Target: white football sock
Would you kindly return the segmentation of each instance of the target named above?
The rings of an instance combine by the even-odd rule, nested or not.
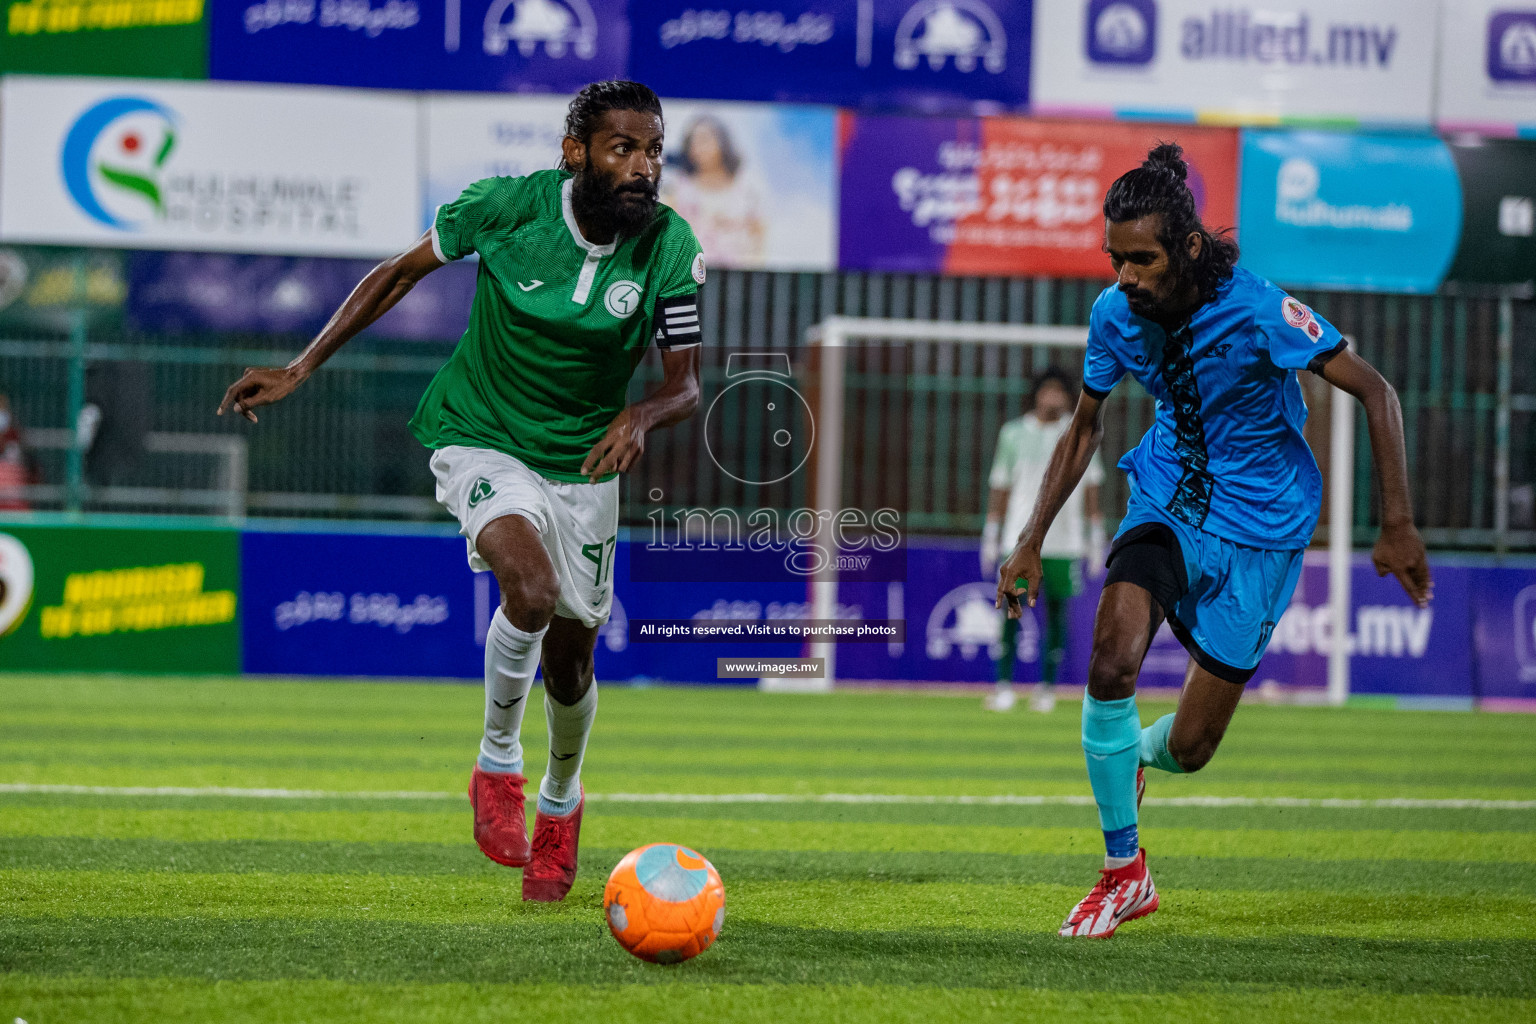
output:
[[[483,772],[522,773],[523,755],[520,733],[529,692],[540,660],[542,641],[547,628],[531,633],[519,629],[507,619],[499,606],[488,629],[485,653],[485,722],[478,763]]]
[[[588,738],[595,715],[598,698],[595,679],[583,697],[572,705],[561,704],[546,692],[544,701],[548,726],[550,754],[547,770],[539,789],[538,809],[546,814],[563,815],[574,811],[580,800],[580,771]]]

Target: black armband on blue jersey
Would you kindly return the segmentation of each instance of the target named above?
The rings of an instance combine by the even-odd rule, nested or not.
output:
[[[655,315],[656,324],[654,340],[658,348],[665,350],[699,344],[701,339],[698,292],[659,300]]]

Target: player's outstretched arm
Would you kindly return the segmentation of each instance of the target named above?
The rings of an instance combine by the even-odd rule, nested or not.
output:
[[[699,403],[699,345],[661,350],[664,379],[656,391],[622,410],[584,460],[581,472],[593,483],[610,473],[627,471],[644,451],[646,433],[653,428],[673,425],[693,415]]]
[[[1428,566],[1424,544],[1413,522],[1407,483],[1406,458],[1401,408],[1395,391],[1376,369],[1347,348],[1327,361],[1319,370],[1325,380],[1359,400],[1365,410],[1375,473],[1382,499],[1380,535],[1373,550],[1373,561],[1379,576],[1391,572],[1419,607],[1425,607],[1433,594],[1433,583]]]
[[[1035,604],[1042,575],[1040,549],[1051,524],[1084,475],[1103,437],[1103,402],[1084,391],[1080,395],[1071,423],[1055,447],[1031,515],[1012,552],[1000,567],[996,603],[1011,618],[1018,618],[1022,613],[1020,598],[1022,592],[1032,608]],[[1022,589],[1015,582],[1021,578],[1026,582]]]
[[[422,277],[443,265],[436,256],[429,231],[409,249],[381,263],[366,275],[311,343],[288,366],[277,368],[247,368],[241,378],[229,387],[216,413],[222,415],[231,408],[256,423],[255,408],[275,403],[290,394],[347,341],[374,322],[396,304]]]

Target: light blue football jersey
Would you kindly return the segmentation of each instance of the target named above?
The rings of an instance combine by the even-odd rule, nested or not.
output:
[[[1112,285],[1103,291],[1092,308],[1083,390],[1101,399],[1129,372],[1156,400],[1155,421],[1137,446],[1119,461],[1143,496],[1181,521],[1238,544],[1267,549],[1296,549],[1309,544],[1320,512],[1321,476],[1302,432],[1307,412],[1296,371],[1318,368],[1346,345],[1336,328],[1270,282],[1240,267],[1184,325],[1171,332],[1131,312],[1125,295]]]

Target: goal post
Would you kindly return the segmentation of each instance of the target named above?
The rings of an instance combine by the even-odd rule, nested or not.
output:
[[[832,316],[809,328],[806,339],[818,362],[817,439],[814,502],[825,543],[833,541],[829,525],[835,519],[844,490],[843,467],[846,350],[852,346],[919,342],[1084,350],[1087,343],[1087,326],[985,323]],[[1342,704],[1349,695],[1351,534],[1354,478],[1354,398],[1337,389],[1330,389],[1329,545],[1328,576],[1330,634],[1326,694],[1330,703]],[[839,575],[835,559],[828,559],[811,580],[811,619],[830,620],[837,615]],[[810,657],[822,659],[826,670],[822,679],[775,683],[771,688],[829,692],[836,683],[836,643],[818,640],[810,645]]]

